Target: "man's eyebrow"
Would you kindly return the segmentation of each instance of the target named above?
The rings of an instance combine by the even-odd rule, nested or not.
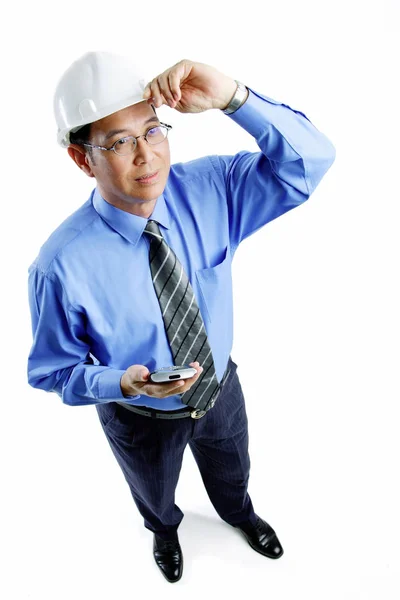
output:
[[[104,139],[104,141],[106,141],[118,134],[128,133],[130,132],[126,129],[113,129],[107,133]],[[152,122],[159,122],[159,120],[157,116],[153,116],[148,119],[143,123],[144,125],[148,124]]]

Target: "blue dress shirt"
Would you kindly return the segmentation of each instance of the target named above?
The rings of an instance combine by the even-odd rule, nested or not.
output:
[[[121,393],[120,380],[126,369],[133,364],[145,365],[150,371],[174,364],[149,266],[149,241],[143,233],[147,219],[116,208],[103,199],[96,187],[87,201],[64,221],[50,236],[29,268],[28,288],[32,325],[33,342],[28,359],[28,382],[33,387],[58,394],[65,404],[83,405],[115,401],[167,410],[179,409],[185,407],[178,394],[162,399],[141,395],[126,397]],[[217,378],[221,380],[232,348],[233,332],[231,261],[240,242],[270,221],[307,200],[335,159],[335,148],[326,136],[319,131],[303,113],[250,89],[248,99],[230,118],[254,137],[261,152],[242,151],[232,156],[211,156],[172,165],[164,192],[158,198],[151,218],[159,223],[162,234],[181,262],[191,283],[202,316],[214,359]]]

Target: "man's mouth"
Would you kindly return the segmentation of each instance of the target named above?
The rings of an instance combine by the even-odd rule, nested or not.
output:
[[[141,183],[150,183],[156,180],[158,176],[159,171],[155,171],[155,172],[145,174],[140,177],[135,179],[137,181]]]

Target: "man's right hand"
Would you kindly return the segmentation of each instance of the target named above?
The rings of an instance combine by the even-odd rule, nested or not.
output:
[[[180,380],[169,383],[154,383],[149,380],[150,371],[143,365],[132,365],[127,369],[121,378],[120,384],[123,395],[125,396],[146,395],[151,397],[162,398],[178,394],[183,394],[192,386],[199,377],[203,369],[198,362],[193,362],[189,364],[196,369],[197,373],[192,377],[184,380]]]

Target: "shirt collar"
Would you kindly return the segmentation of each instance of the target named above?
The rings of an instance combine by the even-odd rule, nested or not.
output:
[[[103,198],[96,187],[93,194],[92,202],[95,209],[102,219],[123,237],[135,246],[142,234],[149,219],[129,213],[110,204]],[[155,207],[150,217],[168,230],[170,226],[170,220],[164,196],[160,195],[157,199]]]

